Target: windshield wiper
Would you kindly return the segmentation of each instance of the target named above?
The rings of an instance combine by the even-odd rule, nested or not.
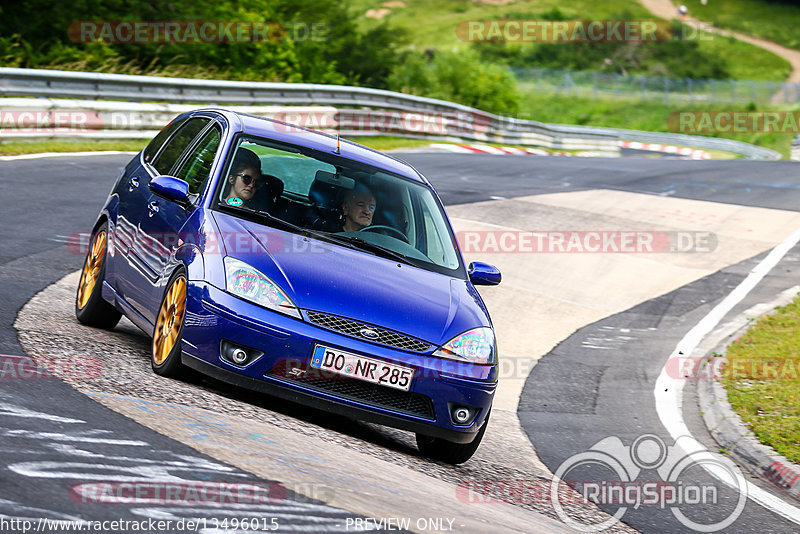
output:
[[[411,259],[406,256],[384,247],[367,241],[359,237],[353,236],[334,235],[336,234],[328,236],[339,242],[350,245],[354,245],[361,249],[365,249],[369,251],[401,262],[413,266],[417,265],[411,261]]]

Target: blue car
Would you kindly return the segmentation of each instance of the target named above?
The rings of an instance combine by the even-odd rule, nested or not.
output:
[[[410,165],[389,156],[330,135],[254,116],[217,109],[202,109],[178,116],[124,167],[96,221],[76,297],[76,316],[82,324],[111,329],[123,314],[152,338],[152,369],[160,375],[178,377],[188,367],[228,383],[354,418],[415,432],[422,454],[455,465],[473,456],[485,432],[498,379],[496,339],[487,309],[474,286],[499,284],[501,274],[491,265],[475,262],[466,267],[441,202],[429,182]]]

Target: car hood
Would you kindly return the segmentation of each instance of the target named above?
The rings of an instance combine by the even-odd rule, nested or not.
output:
[[[436,345],[441,345],[460,333],[475,327],[491,325],[485,305],[472,284],[466,281],[404,264],[366,252],[290,233],[214,211],[214,217],[224,239],[226,253],[251,265],[282,287],[299,308],[334,314],[405,333]]]

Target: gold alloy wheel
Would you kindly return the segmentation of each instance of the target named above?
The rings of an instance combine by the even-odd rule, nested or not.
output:
[[[81,275],[78,292],[78,305],[79,309],[83,309],[86,305],[96,285],[106,250],[106,231],[101,231],[95,235],[85,262]]]
[[[155,365],[162,365],[174,348],[179,336],[185,310],[187,285],[185,276],[181,275],[173,281],[160,308],[158,315],[153,338],[152,357]]]

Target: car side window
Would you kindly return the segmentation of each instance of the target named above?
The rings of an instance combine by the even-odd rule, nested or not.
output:
[[[147,163],[152,163],[153,158],[155,157],[159,149],[172,134],[184,123],[185,119],[175,120],[163,128],[147,146],[144,150],[144,161]]]
[[[205,183],[208,179],[215,156],[221,140],[221,132],[218,127],[214,127],[207,132],[187,158],[176,174],[176,177],[186,181],[189,185],[189,192],[192,194],[197,194],[201,192]]]
[[[181,155],[191,142],[204,127],[210,122],[210,118],[194,118],[187,121],[170,140],[152,164],[158,173],[163,175],[168,174]]]

